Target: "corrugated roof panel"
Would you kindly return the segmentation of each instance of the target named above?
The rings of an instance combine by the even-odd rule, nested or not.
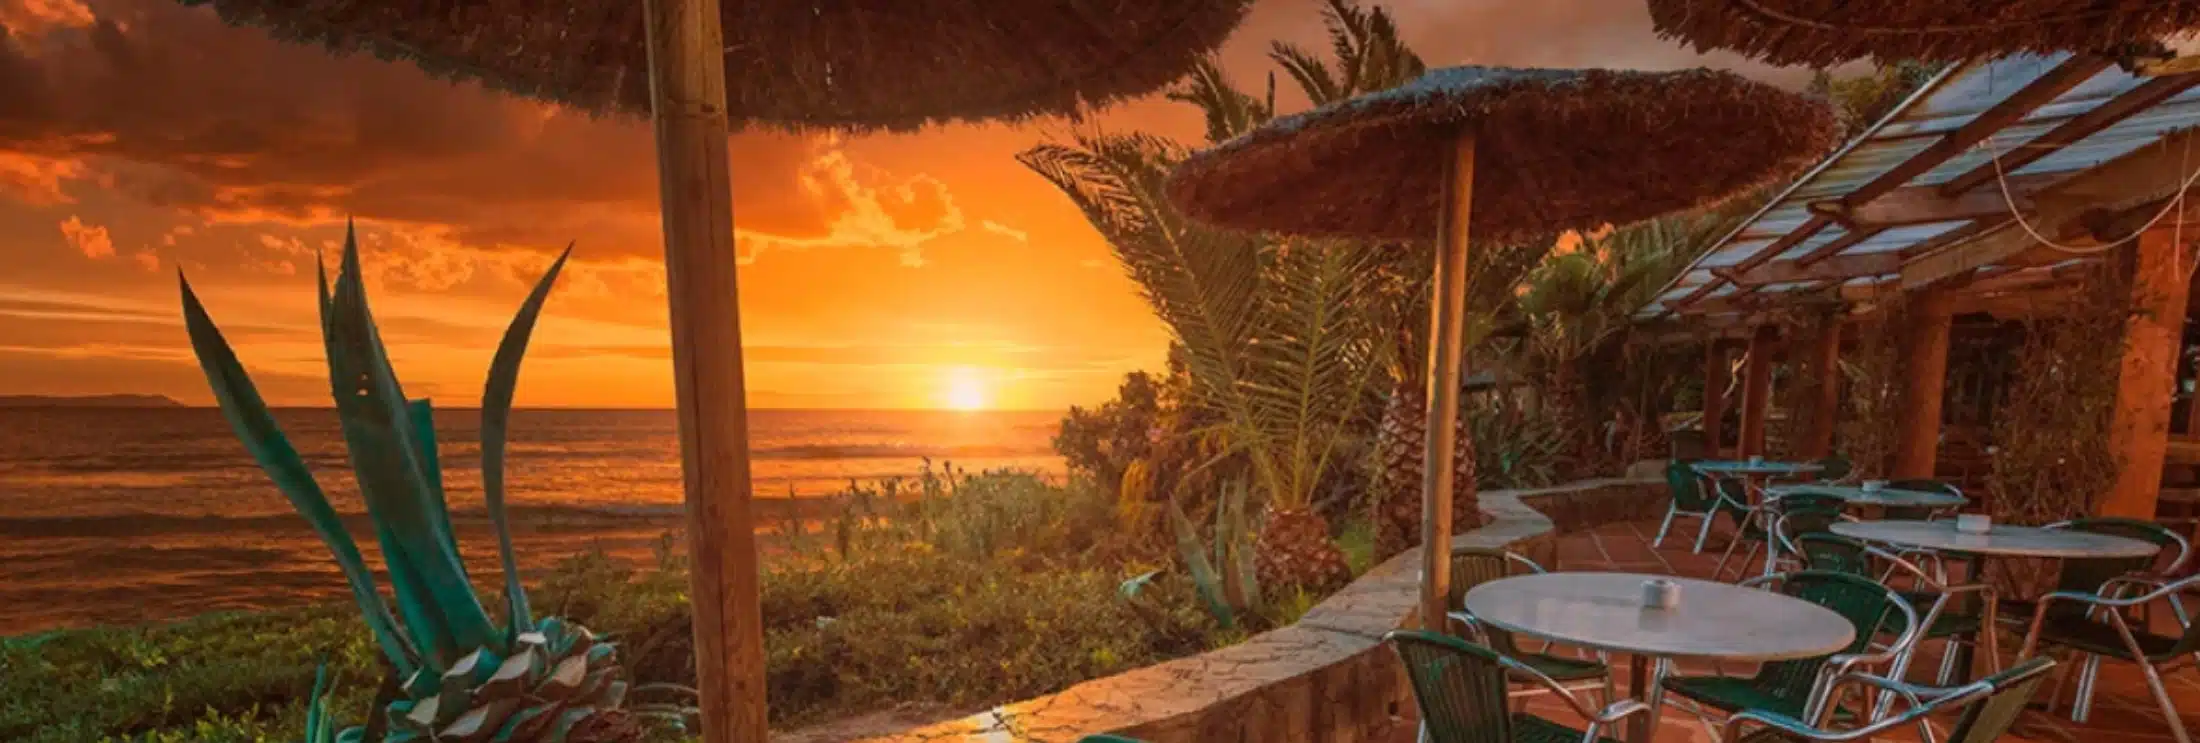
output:
[[[1822,282],[1816,281],[1793,281],[1791,282],[1779,282],[1765,285],[1758,287],[1757,291],[1761,293],[1782,293],[1796,291],[1817,286]]]
[[[1738,264],[1760,249],[1769,244],[1770,240],[1731,243],[1711,253],[1702,256],[1694,265],[1700,268],[1713,268],[1730,266]]]
[[[1849,232],[1835,224],[1820,230],[1812,236],[1801,241],[1782,252],[1776,259],[1781,260],[1794,260],[1846,236]]]
[[[1878,123],[1868,136],[1825,161],[1695,263],[1683,288],[1667,292],[1663,297],[1685,296],[1708,284],[1715,287],[1708,296],[1724,296],[1734,291],[1724,280],[1709,275],[1706,268],[1740,264],[1810,219],[1807,204],[1848,194],[1929,148],[1942,134],[1962,127],[2069,59],[2070,54],[2038,55],[2024,54],[1962,67],[1937,79],[1925,93],[1910,100],[1892,119]],[[2082,117],[2146,81],[2110,67],[2028,113],[2023,120],[1996,133],[1986,144],[1939,163],[1902,186],[1935,186],[1991,162],[1996,153],[2009,153],[2076,117]],[[2073,174],[2127,155],[2176,130],[2200,125],[2200,88],[2195,88],[2015,170],[2011,175]],[[1964,220],[1892,228],[1843,250],[1848,254],[1869,254],[1905,250],[1972,223]],[[1781,258],[1797,258],[1842,237],[1843,229],[1833,225],[1783,251]],[[1870,286],[1873,279],[1853,279],[1848,285]],[[2200,152],[2195,152],[2192,167],[2200,167]]]

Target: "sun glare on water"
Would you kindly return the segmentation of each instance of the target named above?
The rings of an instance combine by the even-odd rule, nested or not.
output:
[[[945,399],[948,408],[963,411],[971,411],[984,409],[988,403],[987,384],[978,371],[969,367],[954,367],[948,370]]]

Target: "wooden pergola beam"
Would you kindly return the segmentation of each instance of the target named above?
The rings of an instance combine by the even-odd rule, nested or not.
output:
[[[1952,198],[1959,197],[1996,178],[1996,171],[2011,174],[2074,143],[2081,141],[2137,113],[2159,104],[2200,83],[2200,74],[2184,74],[2151,79],[2105,103],[2069,120],[2012,151],[1999,156],[1999,166],[1991,160],[1941,185],[1939,195]]]
[[[1839,200],[1813,202],[1809,209],[1841,221],[1851,229],[1872,229],[1944,222],[2005,217],[2010,213],[2009,204],[2013,200],[2019,209],[2029,209],[2032,194],[2061,180],[2065,174],[2029,174],[2009,179],[2011,190],[2009,198],[2004,198],[1999,189],[1945,194],[1939,186],[1908,186],[1895,189],[1870,201],[1853,204]]]
[[[1769,262],[1748,272],[1738,274],[1726,269],[1714,269],[1713,274],[1726,273],[1727,280],[1740,285],[1756,286],[1784,282],[1854,278],[1895,273],[1900,270],[1904,259],[1896,252],[1837,255],[1813,263],[1800,260]]]
[[[1844,196],[1848,204],[1866,203],[1901,186],[1917,176],[1964,152],[2109,67],[2112,62],[2096,55],[2081,54],[2071,57],[1921,151]],[[1832,218],[1815,214],[1794,230],[1734,266],[1735,271],[1746,272],[1771,260],[1835,222]],[[1683,307],[1708,298],[1720,282],[1711,281],[1674,303],[1674,308]]]

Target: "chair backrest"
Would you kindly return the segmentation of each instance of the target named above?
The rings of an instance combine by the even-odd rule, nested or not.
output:
[[[1666,481],[1675,504],[1680,510],[1690,512],[1704,512],[1715,504],[1715,496],[1704,487],[1702,476],[1694,470],[1690,463],[1676,459],[1669,462],[1665,472]]]
[[[1855,631],[1854,640],[1835,654],[1854,654],[1866,649],[1889,614],[1901,615],[1895,607],[1902,599],[1885,586],[1867,577],[1840,572],[1812,569],[1772,577],[1782,594],[1830,609],[1850,622]],[[1821,671],[1831,655],[1820,657],[1766,663],[1751,685],[1776,698],[1800,706],[1807,704]]]
[[[1079,739],[1078,743],[1145,743],[1138,739],[1131,738],[1109,734],[1094,734],[1085,736]]]
[[[1891,481],[1886,484],[1887,488],[1891,489],[1933,493],[1941,493],[1963,497],[1961,490],[1952,484],[1943,481],[1928,479],[1905,479]]]
[[[1988,743],[1998,740],[2011,727],[2055,664],[2051,659],[2040,657],[2022,662],[1983,680],[1992,689],[1985,697],[1968,705],[1961,714],[1947,739],[1947,743]]]
[[[1447,607],[1456,609],[1463,607],[1465,594],[1474,587],[1506,577],[1544,572],[1543,568],[1527,558],[1508,551],[1466,548],[1456,550],[1451,561],[1451,577]],[[1520,655],[1509,633],[1485,627],[1489,645],[1502,654],[1515,657]]]
[[[1839,455],[1833,455],[1817,461],[1821,468],[1817,474],[1820,479],[1827,481],[1837,481],[1846,478],[1852,470],[1852,464],[1847,458]]]
[[[1389,633],[1385,638],[1404,663],[1430,743],[1511,743],[1511,721],[1507,706],[1508,673],[1495,650],[1436,633],[1402,630]]]
[[[2181,535],[2163,525],[2136,519],[2105,517],[2090,517],[2051,524],[2044,528],[2073,530],[2143,540],[2163,548],[2173,562],[2171,567],[2182,566],[2189,545]],[[2094,593],[2108,580],[2135,572],[2144,571],[2156,565],[2161,556],[2157,555],[2133,558],[2069,559],[2063,560],[2057,589]],[[2074,611],[2084,611],[2084,606],[2066,603],[2062,608]]]
[[[1828,532],[1814,532],[1792,536],[1791,543],[1794,550],[1802,559],[1807,569],[1843,573],[1865,577],[1873,577],[1868,545],[1862,541]]]
[[[1788,543],[1792,543],[1804,535],[1811,534],[1829,533],[1833,525],[1841,520],[1842,510],[1837,506],[1824,506],[1813,504],[1789,504],[1789,498],[1783,498],[1777,510],[1778,515],[1774,521],[1774,528]],[[1834,503],[1841,502],[1835,498]]]

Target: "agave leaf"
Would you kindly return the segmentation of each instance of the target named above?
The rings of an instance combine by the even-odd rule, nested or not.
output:
[[[327,335],[332,389],[358,484],[376,524],[401,614],[421,645],[430,666],[439,671],[464,654],[494,641],[498,635],[472,588],[447,526],[448,516],[429,481],[414,440],[407,403],[395,373],[386,358],[366,300],[356,241],[349,233],[330,306]]]
[[[1136,600],[1142,593],[1159,575],[1161,571],[1149,571],[1126,580],[1119,585],[1118,590],[1120,595],[1127,600]]]
[[[327,667],[325,660],[317,667],[314,685],[310,694],[305,723],[305,743],[330,743],[329,721],[326,708],[329,691],[327,684]]]
[[[420,652],[402,629],[378,591],[373,576],[356,545],[299,454],[281,430],[234,353],[190,287],[179,274],[185,324],[193,350],[207,376],[216,401],[238,438],[324,543],[328,545],[385,657],[402,673],[408,673],[422,662]]]
[[[508,423],[521,363],[534,326],[549,292],[572,249],[570,243],[536,285],[510,324],[491,364],[481,406],[482,472],[487,512],[496,533],[508,604],[509,625],[506,634],[507,646],[522,632],[532,631],[534,627],[526,594],[520,578],[507,519],[504,488],[504,463]]]
[[[1224,596],[1217,572],[1209,559],[1192,523],[1172,496],[1168,501],[1168,514],[1181,555],[1185,560],[1198,594],[1224,629],[1234,628],[1234,611]]]
[[[1236,596],[1240,606],[1259,606],[1261,599],[1254,550],[1251,545],[1254,535],[1249,523],[1246,504],[1250,487],[1242,481],[1233,481],[1234,486],[1225,492],[1224,509],[1228,515],[1227,538],[1233,545],[1233,560],[1220,568],[1235,576],[1240,595]]]
[[[413,426],[413,442],[429,485],[434,504],[431,514],[437,516],[444,535],[452,540],[448,546],[454,554],[458,553],[455,541],[455,531],[450,522],[434,426],[432,405],[428,399],[411,400],[408,406],[408,416]]]

